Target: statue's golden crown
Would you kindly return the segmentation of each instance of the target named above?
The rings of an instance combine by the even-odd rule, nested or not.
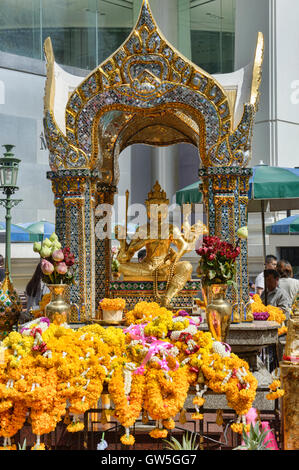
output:
[[[166,193],[161,187],[158,181],[156,181],[155,185],[154,185],[152,190],[148,194],[148,198],[146,201],[147,204],[169,204],[169,199],[167,199],[167,197]]]

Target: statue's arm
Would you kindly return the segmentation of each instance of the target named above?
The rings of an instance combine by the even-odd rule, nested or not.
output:
[[[129,262],[136,252],[137,252],[145,246],[146,241],[142,235],[144,231],[139,229],[134,236],[134,237],[129,243],[123,238],[124,234],[119,227],[116,233],[116,237],[120,243],[120,250],[118,256],[118,261],[122,263]],[[122,237],[118,237],[119,234]]]
[[[171,240],[174,246],[175,245],[177,249],[177,257],[179,258],[183,256],[183,255],[186,251],[188,247],[188,245],[185,240],[182,233],[179,229],[178,227],[174,226],[172,228],[172,235]]]
[[[131,241],[128,245],[127,253],[130,258],[131,259],[134,255],[134,254],[143,248],[144,248],[145,244],[146,244],[146,240],[142,238],[138,238],[131,240]]]

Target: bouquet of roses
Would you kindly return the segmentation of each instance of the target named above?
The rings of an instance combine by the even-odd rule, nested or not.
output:
[[[34,242],[33,251],[39,253],[41,258],[41,268],[43,275],[43,281],[48,284],[75,284],[75,258],[69,247],[62,248],[61,244],[56,234],[54,232],[49,239],[47,238],[41,242]]]
[[[202,280],[202,285],[222,284],[231,285],[235,285],[234,279],[236,270],[235,266],[235,262],[241,251],[238,245],[234,246],[228,242],[220,240],[217,236],[207,236],[203,238],[203,244],[196,252],[201,257],[199,263],[197,271]]]

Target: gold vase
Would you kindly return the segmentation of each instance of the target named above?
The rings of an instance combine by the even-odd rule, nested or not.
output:
[[[206,291],[207,300],[208,304],[206,308],[206,314],[207,322],[209,330],[213,337],[216,341],[225,342],[227,338],[231,322],[232,306],[226,299],[227,285],[221,284],[216,284],[209,286],[207,286]]]
[[[50,322],[54,322],[60,324],[65,323],[70,323],[70,318],[71,308],[70,304],[65,301],[66,289],[68,286],[65,284],[47,284],[51,294],[51,300],[47,305],[45,309],[45,315],[49,318]]]

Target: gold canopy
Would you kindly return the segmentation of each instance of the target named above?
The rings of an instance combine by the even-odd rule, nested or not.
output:
[[[51,170],[67,168],[99,168],[103,182],[116,184],[119,176],[118,156],[123,149],[135,143],[163,146],[185,141],[197,146],[203,166],[246,166],[250,158],[250,150],[252,127],[258,99],[263,57],[263,35],[259,32],[252,72],[252,81],[249,99],[245,102],[242,120],[233,128],[236,93],[229,88],[225,89],[215,78],[188,60],[170,44],[159,29],[152,15],[148,1],[144,0],[137,23],[130,35],[117,51],[90,73],[87,78],[81,80],[66,73],[56,64],[50,38],[46,39],[44,47],[47,61],[47,79],[45,93],[45,126],[50,154]]]

